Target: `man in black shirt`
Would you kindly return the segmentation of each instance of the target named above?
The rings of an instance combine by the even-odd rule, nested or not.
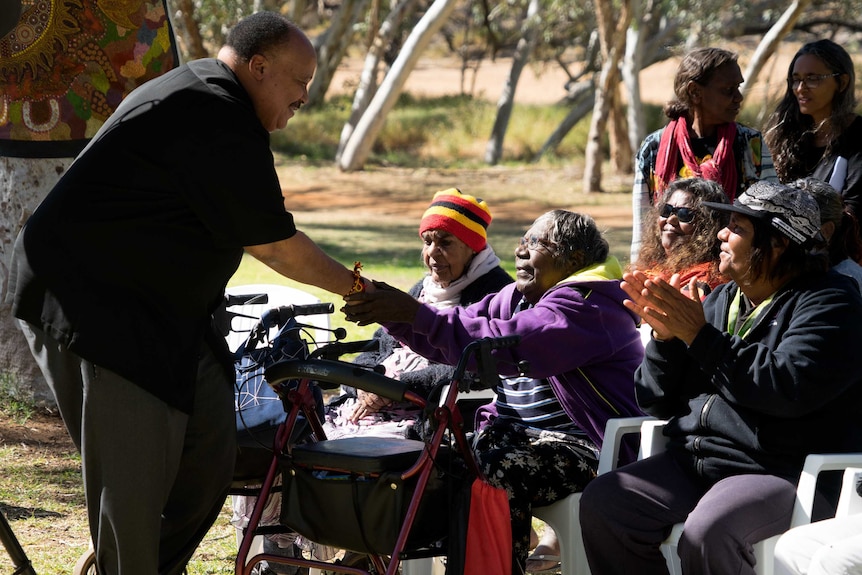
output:
[[[291,23],[276,13],[259,12],[236,24],[216,59],[195,60],[143,85],[126,98],[27,222],[16,242],[10,280],[11,302],[33,353],[55,395],[64,421],[81,453],[90,525],[101,575],[179,574],[221,509],[232,475],[235,453],[232,372],[225,343],[213,328],[210,319],[245,251],[287,277],[343,295],[357,288],[353,272],[331,258],[297,228],[285,207],[269,144],[269,132],[282,128],[307,99],[307,87],[316,68],[316,54],[308,38]]]

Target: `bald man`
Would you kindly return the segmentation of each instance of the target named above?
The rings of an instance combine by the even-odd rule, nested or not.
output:
[[[236,435],[233,405],[233,368],[223,339],[213,328],[210,319],[245,251],[283,275],[343,295],[355,289],[353,271],[332,259],[297,228],[286,210],[269,145],[269,133],[283,127],[308,98],[307,87],[316,68],[316,54],[309,40],[298,28],[278,14],[261,11],[236,24],[217,58],[193,61],[144,84],[126,98],[31,217],[16,241],[10,281],[13,309],[53,393],[70,434],[81,452],[88,512],[99,572],[103,575],[179,575],[221,509],[232,477]]]

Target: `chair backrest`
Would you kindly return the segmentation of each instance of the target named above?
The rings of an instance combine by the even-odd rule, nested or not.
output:
[[[836,512],[836,517],[842,517],[855,514],[862,514],[862,497],[857,491],[857,485],[862,479],[862,468],[856,467],[848,467],[844,473],[838,505]]]
[[[645,348],[651,339],[652,329],[650,325],[643,321],[639,327],[639,333],[641,337],[641,341]]]
[[[242,295],[264,293],[268,295],[268,301],[263,303],[229,307],[227,311],[238,314],[231,319],[230,331],[226,338],[230,350],[234,351],[247,337],[250,330],[255,324],[263,312],[271,308],[288,305],[303,305],[319,303],[321,300],[313,295],[296,288],[275,284],[248,284],[226,288],[226,293],[233,295]],[[314,340],[319,343],[324,343],[330,340],[330,332],[324,330],[330,329],[330,318],[328,314],[309,316],[297,316],[297,322],[306,324],[319,328],[313,331]]]

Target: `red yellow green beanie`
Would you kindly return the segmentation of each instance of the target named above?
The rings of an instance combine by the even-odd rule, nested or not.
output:
[[[429,229],[443,230],[453,235],[462,241],[474,251],[479,253],[487,244],[487,228],[491,221],[492,217],[485,201],[470,195],[462,194],[456,187],[435,193],[430,205],[423,215],[420,223],[419,232],[420,236]]]

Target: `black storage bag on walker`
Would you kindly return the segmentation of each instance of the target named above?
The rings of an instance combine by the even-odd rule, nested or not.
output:
[[[417,450],[424,449],[424,443],[407,439],[391,441],[372,437],[354,437],[309,445],[296,446],[293,455],[281,456],[283,487],[281,522],[312,541],[357,552],[385,555],[391,554],[405,519],[406,512],[416,486],[415,477],[402,481],[400,473],[418,459]],[[463,470],[451,473],[442,469],[449,467],[450,454],[441,452],[423,493],[423,497],[407,541],[407,550],[427,546],[447,537],[449,532],[450,510],[463,483]],[[358,455],[368,454],[368,473],[344,473],[310,469],[302,464],[304,448],[315,449],[327,444],[338,444],[355,462]]]

